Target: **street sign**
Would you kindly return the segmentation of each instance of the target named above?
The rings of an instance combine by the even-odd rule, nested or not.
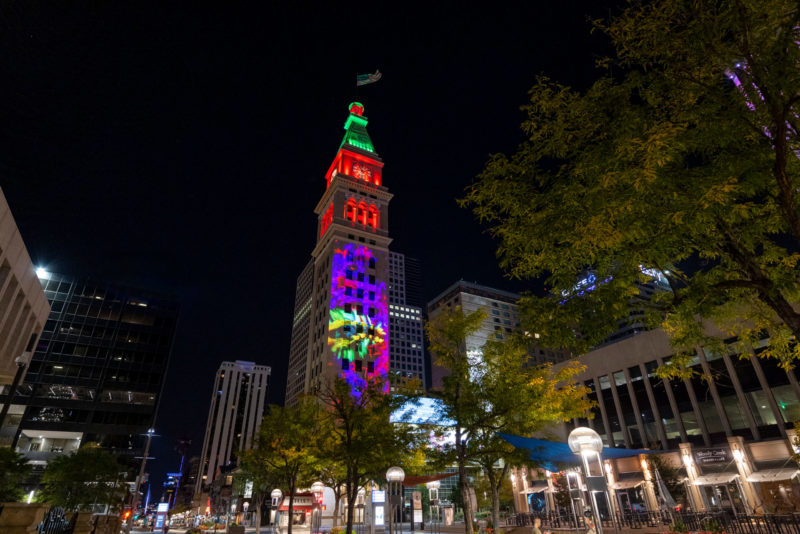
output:
[[[384,503],[385,501],[385,490],[373,490],[372,493],[372,502],[375,503]]]

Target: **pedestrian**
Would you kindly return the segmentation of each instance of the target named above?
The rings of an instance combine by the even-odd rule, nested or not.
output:
[[[533,521],[532,534],[542,534],[541,529],[540,531],[541,524],[541,520],[539,517],[535,517]]]

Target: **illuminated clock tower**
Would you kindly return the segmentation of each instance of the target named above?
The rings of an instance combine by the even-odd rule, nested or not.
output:
[[[371,379],[386,380],[389,368],[389,317],[387,291],[389,261],[388,206],[392,197],[382,180],[383,163],[375,150],[366,128],[367,122],[362,103],[350,103],[344,138],[326,176],[326,189],[314,210],[318,217],[317,243],[312,252],[312,258],[298,280],[287,383],[286,402],[292,404],[300,394],[317,392],[338,375],[355,385]]]

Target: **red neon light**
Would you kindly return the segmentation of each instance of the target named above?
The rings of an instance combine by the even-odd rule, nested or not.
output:
[[[382,185],[382,172],[383,162],[368,156],[354,152],[344,147],[339,150],[326,175],[327,184],[329,187],[334,171],[346,174],[354,178],[368,182],[378,186]],[[359,170],[360,176],[356,176],[353,169],[353,164],[356,162],[364,164],[365,169]]]
[[[333,203],[331,203],[322,218],[320,230],[320,237],[322,237],[325,233],[332,222],[333,218]]]

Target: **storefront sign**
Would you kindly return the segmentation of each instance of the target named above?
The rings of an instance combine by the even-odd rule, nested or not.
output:
[[[699,465],[707,465],[721,463],[727,463],[731,461],[730,452],[728,448],[715,448],[711,449],[694,450],[695,462]]]
[[[422,510],[422,506],[421,493],[420,491],[413,491],[412,496],[413,510]]]

